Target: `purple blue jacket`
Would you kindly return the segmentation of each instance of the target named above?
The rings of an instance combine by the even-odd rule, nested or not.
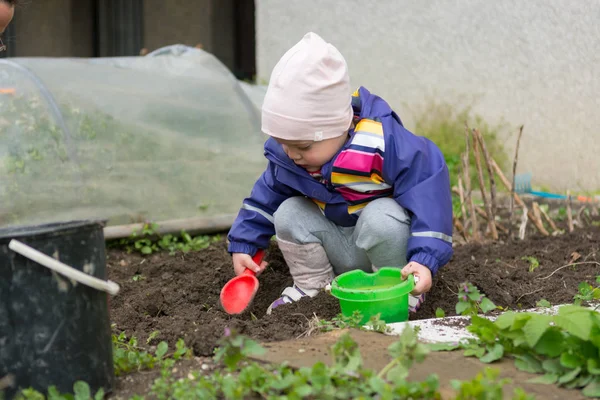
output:
[[[426,265],[434,275],[439,268],[448,263],[453,253],[452,244],[453,217],[451,192],[448,169],[440,149],[429,139],[414,135],[404,127],[399,117],[384,100],[361,87],[353,94],[352,101],[355,118],[355,127],[349,131],[350,138],[343,147],[321,170],[325,184],[310,175],[306,170],[298,166],[288,157],[279,143],[272,138],[267,139],[264,149],[268,165],[253,187],[250,196],[245,199],[228,235],[230,253],[245,253],[253,256],[259,248],[267,248],[271,238],[275,233],[272,216],[282,202],[291,196],[305,196],[318,204],[325,216],[340,226],[354,226],[360,215],[360,211],[368,202],[381,197],[391,197],[408,212],[411,218],[411,236],[408,242],[407,260]]]

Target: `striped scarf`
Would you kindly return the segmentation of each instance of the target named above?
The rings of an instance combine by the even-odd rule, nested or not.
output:
[[[355,124],[354,133],[351,137],[350,141],[338,155],[333,162],[330,181],[336,191],[340,193],[348,203],[348,214],[358,214],[369,202],[379,198],[392,196],[392,187],[385,182],[383,176],[383,164],[385,152],[385,143],[381,121],[370,119],[359,119],[356,110],[361,108],[357,90],[353,95],[352,101],[355,112]],[[316,179],[323,181],[321,170],[310,174]],[[312,199],[323,211],[326,204]]]

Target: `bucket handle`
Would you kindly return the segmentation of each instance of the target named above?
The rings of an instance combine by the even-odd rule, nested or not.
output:
[[[65,276],[68,278],[95,289],[106,292],[114,296],[119,292],[120,286],[116,283],[110,280],[106,281],[96,278],[67,265],[19,241],[12,239],[9,243],[9,248],[27,258],[40,264]]]

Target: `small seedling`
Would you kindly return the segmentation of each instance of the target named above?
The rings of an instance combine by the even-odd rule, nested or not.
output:
[[[333,359],[330,366],[320,361],[309,367],[294,368],[284,363],[279,365],[252,361],[249,357],[265,350],[250,339],[226,329],[219,348],[215,349],[215,360],[226,368],[207,375],[193,371],[185,377],[177,378],[173,375],[171,366],[163,363],[160,376],[152,385],[149,397],[158,399],[177,398],[222,398],[235,399],[258,398],[281,399],[285,398],[334,399],[358,398],[399,399],[413,398],[438,400],[442,398],[438,378],[434,373],[422,381],[408,379],[410,369],[416,363],[422,362],[428,353],[428,348],[418,341],[418,329],[407,326],[397,341],[387,348],[392,360],[379,371],[369,369],[364,366],[359,347],[348,332],[344,333],[330,349]],[[502,381],[487,373],[467,382],[455,382],[458,391],[464,394],[459,399],[471,399],[470,395],[477,393],[479,398],[485,399],[502,397]],[[522,400],[528,397],[514,397]]]
[[[455,310],[457,314],[467,316],[474,316],[480,312],[486,313],[497,308],[497,307],[492,301],[479,291],[477,287],[466,281],[459,286],[458,299]]]
[[[384,377],[391,381],[403,381],[407,379],[409,374],[410,369],[414,363],[422,363],[429,351],[428,346],[418,341],[418,337],[419,327],[413,328],[407,325],[404,329],[398,341],[389,346],[388,351],[395,358],[379,372],[378,377],[382,378]]]
[[[143,255],[148,255],[162,251],[168,251],[171,256],[179,252],[186,253],[190,251],[198,251],[209,247],[211,243],[217,242],[221,239],[220,235],[208,236],[210,235],[204,235],[193,237],[184,231],[181,231],[179,236],[171,234],[161,235],[158,232],[158,225],[154,223],[145,223],[140,232],[134,231],[129,238],[121,239],[110,243],[108,247],[123,247],[129,252],[136,251]]]
[[[435,312],[436,318],[444,318],[445,316],[445,311],[442,309],[438,307]]]
[[[387,326],[386,322],[380,319],[380,314],[373,315],[364,325],[361,322],[363,317],[359,310],[355,310],[351,316],[346,316],[340,313],[330,321],[326,320],[318,320],[318,329],[325,332],[337,329],[364,329],[366,327],[376,332],[385,333],[389,332],[391,328]]]
[[[530,274],[532,272],[539,267],[540,264],[538,259],[532,256],[523,256],[521,259],[529,262],[529,270]]]
[[[160,335],[160,331],[156,330],[150,334],[146,340],[146,344],[148,344],[149,345],[152,340],[156,338]]]
[[[118,376],[134,371],[139,371],[145,369],[151,369],[165,361],[168,350],[168,345],[165,341],[161,341],[156,347],[154,354],[143,348],[138,345],[138,339],[135,337],[127,338],[125,332],[122,332],[118,335],[112,334],[113,350],[113,358],[115,373]],[[192,351],[186,347],[182,339],[178,339],[175,350],[172,356],[173,361],[185,357],[189,357]],[[148,342],[159,334],[153,332],[150,336]]]
[[[61,394],[57,388],[53,385],[49,386],[47,390],[47,400],[88,400],[92,399],[97,400],[102,400],[105,396],[104,391],[101,387],[93,397],[88,383],[81,381],[76,381],[73,385],[73,394]],[[45,400],[46,396],[33,388],[29,388],[21,391],[15,398],[17,400]]]
[[[507,384],[512,383],[511,379],[499,377],[499,370],[494,368],[486,367],[483,371],[478,373],[475,378],[470,381],[451,380],[451,387],[457,392],[455,400],[480,399],[500,399],[504,398],[504,394],[503,387]],[[525,393],[522,388],[516,388],[513,393],[512,400],[533,400],[534,397]]]
[[[574,297],[574,305],[580,305],[584,302],[589,302],[593,300],[597,300],[600,299],[600,287],[594,287],[586,282],[581,282],[578,286],[578,293]],[[596,276],[596,283],[600,283],[600,276]]]
[[[564,221],[566,218],[567,220],[567,211],[566,207],[562,206],[558,209],[557,217],[555,218],[559,221]]]
[[[549,308],[551,307],[551,303],[545,299],[541,299],[537,302],[536,303],[536,307],[545,308]]]
[[[362,324],[360,323],[362,319],[362,315],[359,310],[355,310],[351,316],[346,316],[340,313],[329,321],[329,320],[318,320],[318,326],[321,331],[325,332],[337,329],[345,329],[349,328],[360,329],[362,328]]]
[[[250,356],[263,354],[266,350],[253,340],[245,336],[238,334],[236,331],[226,327],[224,331],[224,336],[219,340],[218,344],[219,346],[215,352],[214,359],[217,363],[222,363],[231,371],[235,370],[239,363]]]

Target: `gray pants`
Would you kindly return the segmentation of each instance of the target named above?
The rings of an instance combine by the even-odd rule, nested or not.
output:
[[[334,276],[355,269],[359,269],[369,272],[384,266],[403,267],[407,261],[407,244],[410,233],[410,218],[406,211],[395,201],[389,198],[378,199],[371,202],[362,211],[355,227],[341,227],[326,218],[315,203],[305,197],[292,197],[283,202],[274,214],[274,225],[279,246],[289,267],[295,283],[303,289],[316,289],[324,287]]]

